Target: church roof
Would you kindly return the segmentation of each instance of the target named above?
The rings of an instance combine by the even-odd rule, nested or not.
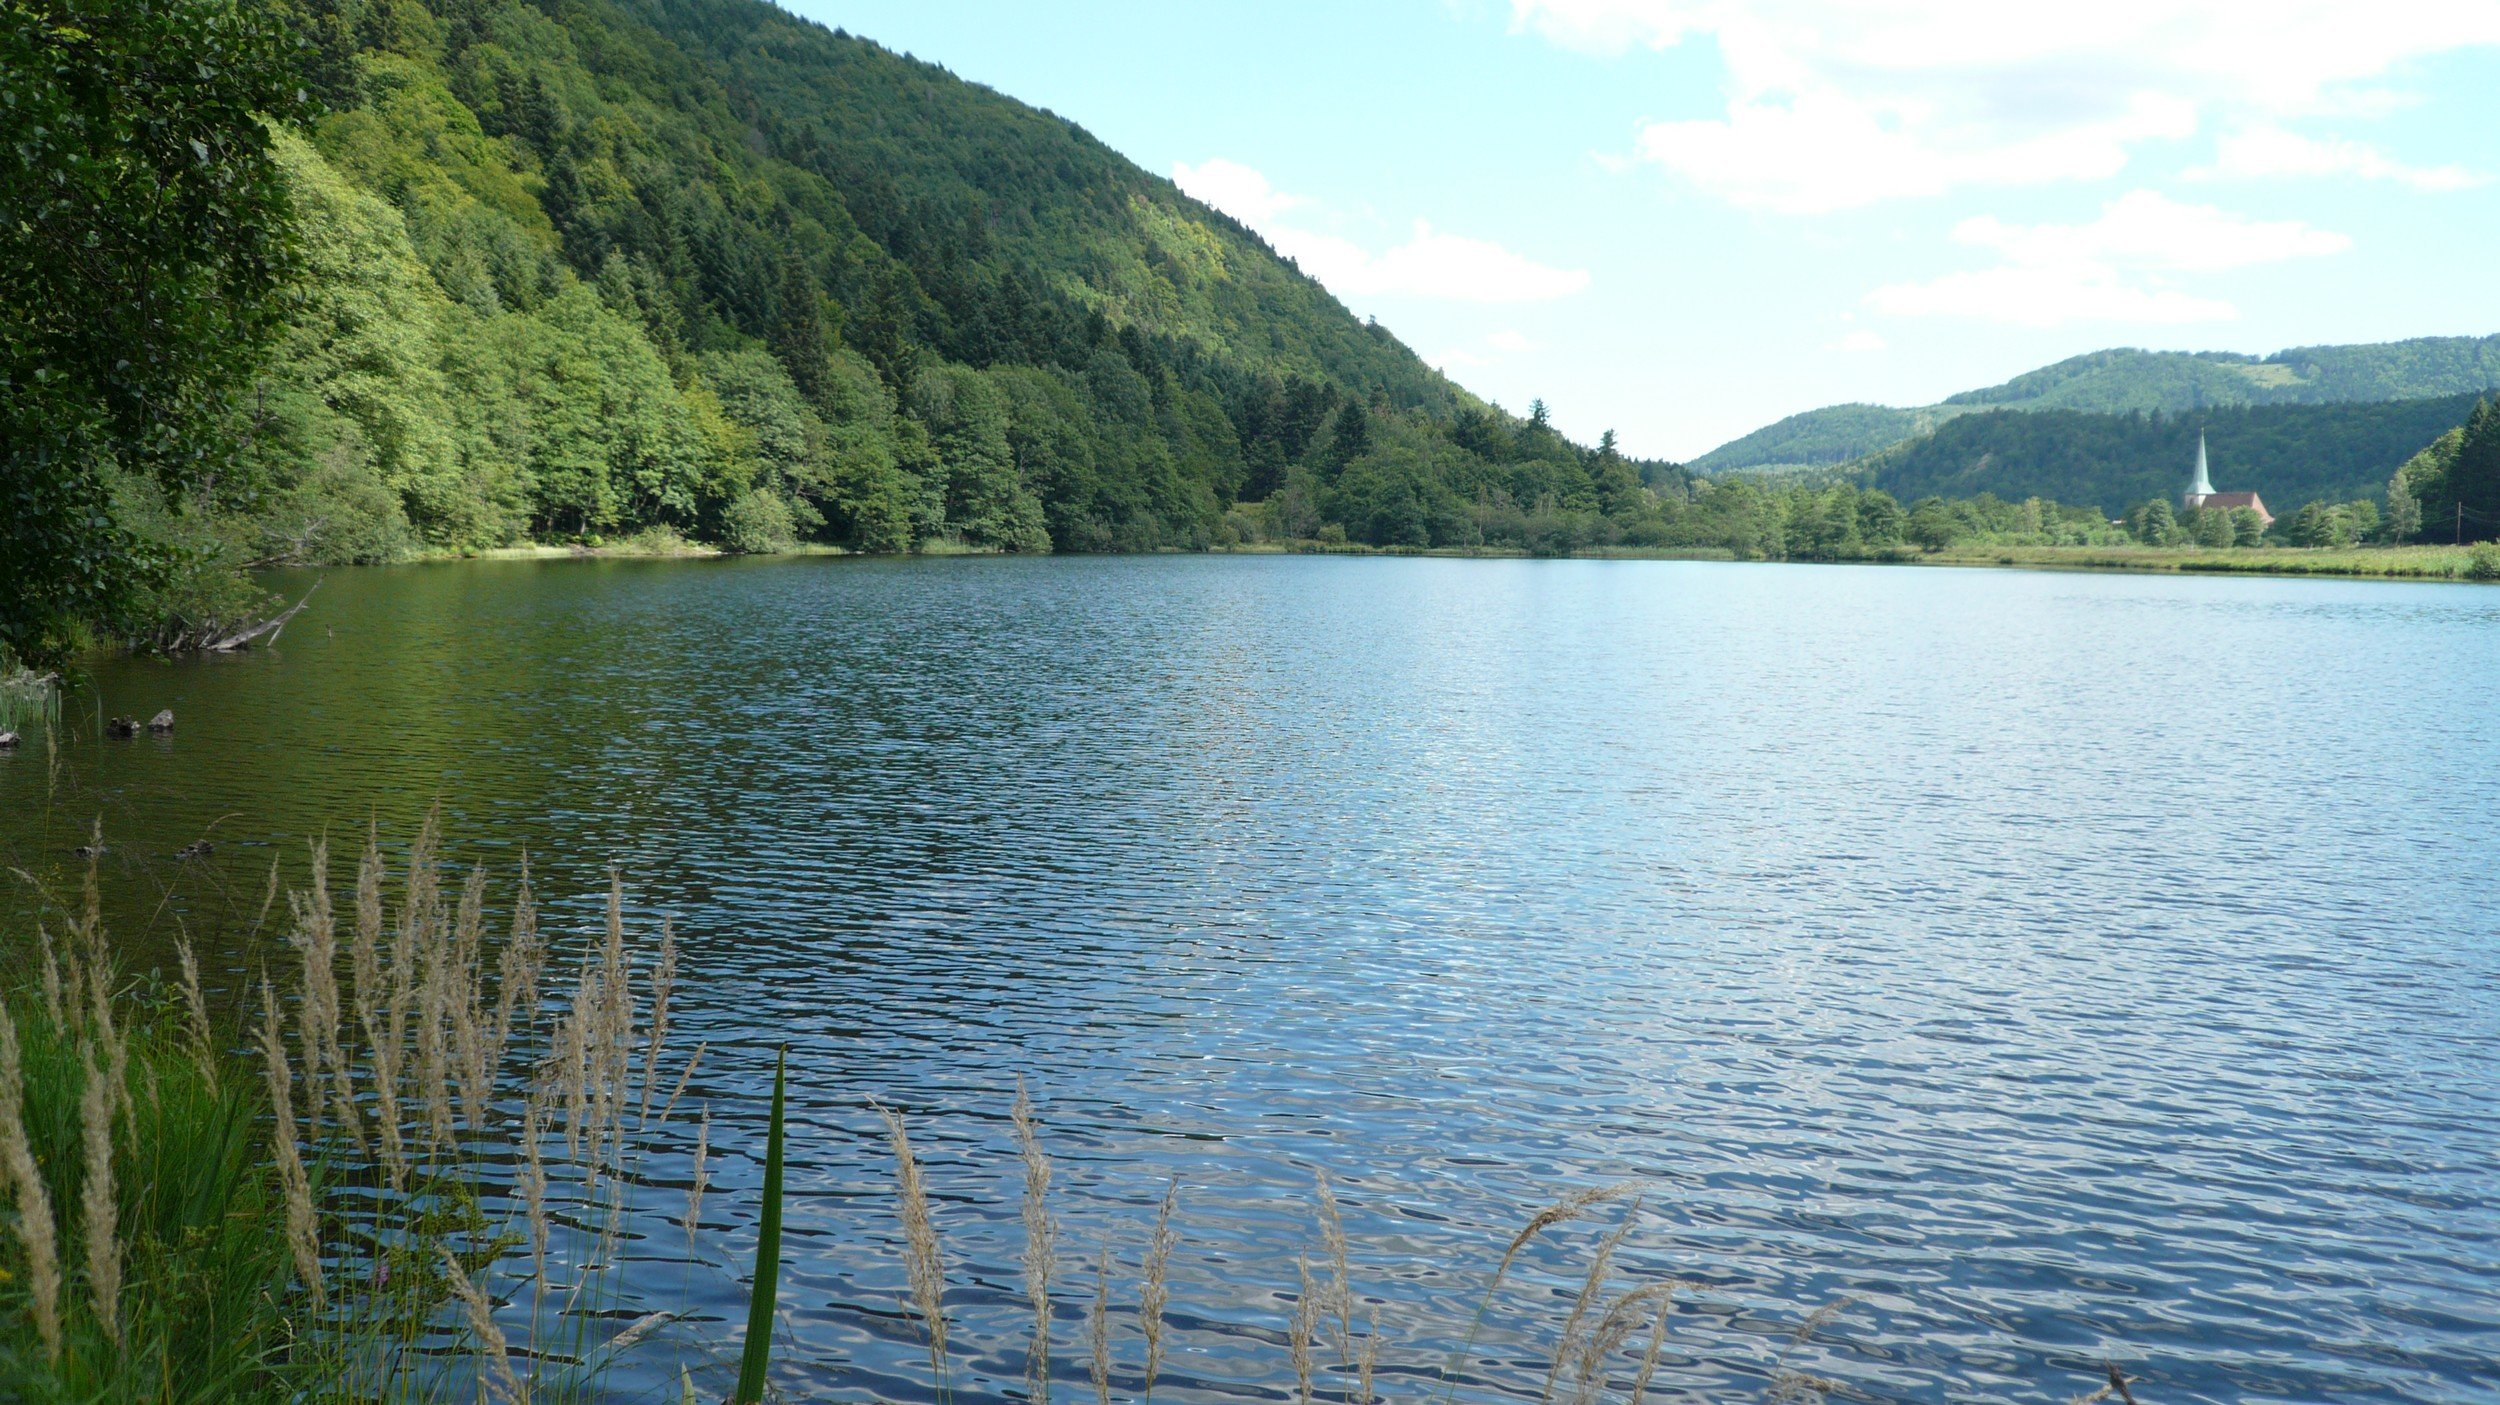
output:
[[[2260,496],[2254,492],[2207,493],[2199,506],[2210,509],[2229,510],[2244,508],[2250,509],[2269,522],[2273,517],[2264,505]]]

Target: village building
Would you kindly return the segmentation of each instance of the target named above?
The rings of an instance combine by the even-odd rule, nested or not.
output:
[[[2225,511],[2246,507],[2255,513],[2263,526],[2271,527],[2275,519],[2256,492],[2217,493],[2211,484],[2205,436],[2200,432],[2198,449],[2193,480],[2183,496],[2183,504],[2188,509],[2207,508]]]

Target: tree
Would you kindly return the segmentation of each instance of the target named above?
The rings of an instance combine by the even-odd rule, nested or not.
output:
[[[832,345],[823,313],[822,298],[818,283],[795,251],[784,253],[772,349],[802,393],[813,400],[823,395],[827,361]]]
[[[2233,544],[2235,533],[2230,514],[2224,509],[2199,507],[2191,510],[2185,525],[2190,536],[2201,546],[2227,548]]]
[[[2464,427],[2463,436],[2447,474],[2454,503],[2462,509],[2463,535],[2468,540],[2487,540],[2500,535],[2500,403],[2487,398],[2479,402]]]
[[[2410,540],[2421,532],[2423,524],[2421,502],[2407,483],[2401,467],[2390,479],[2386,491],[2386,508],[2383,531],[2386,540],[2398,543]]]
[[[2343,522],[2340,544],[2348,545],[2355,542],[2374,539],[2380,534],[2382,521],[2377,504],[2365,498],[2346,503],[2338,512]]]
[[[2176,518],[2166,499],[2156,498],[2140,504],[2126,515],[2128,530],[2142,544],[2154,546],[2175,545],[2181,538]]]
[[[2313,501],[2304,505],[2295,516],[2292,536],[2297,544],[2306,547],[2329,547],[2337,544],[2338,528],[2333,510],[2327,504]]]
[[[1644,490],[1638,471],[1617,451],[1615,431],[1609,429],[1604,432],[1588,470],[1599,510],[1611,517],[1626,518],[1639,511],[1644,504]]]
[[[1860,537],[1870,547],[1886,547],[1898,545],[1903,539],[1905,516],[1897,500],[1880,489],[1870,489],[1860,495],[1858,507]]]
[[[1942,550],[1964,535],[1965,528],[1942,499],[1930,496],[1917,502],[1911,510],[1906,525],[1906,535],[1909,540],[1931,552]]]
[[[1340,408],[1332,423],[1328,440],[1316,465],[1329,478],[1341,473],[1348,464],[1368,451],[1371,441],[1369,412],[1361,402],[1350,400]]]
[[[0,375],[0,581],[0,643],[29,658],[56,655],[71,644],[79,619],[122,616],[149,568],[148,548],[127,538],[112,504],[114,479],[128,473],[166,494],[239,497],[246,487],[229,478],[239,441],[236,411],[282,321],[281,295],[297,265],[269,121],[304,115],[294,41],[278,7],[246,0],[0,0]]]

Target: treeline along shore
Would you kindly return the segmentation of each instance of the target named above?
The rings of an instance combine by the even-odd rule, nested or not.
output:
[[[2306,504],[2272,527],[2122,503],[1887,494],[1882,464],[1822,478],[1699,472],[1565,437],[1538,404],[1513,414],[1452,383],[1234,221],[1126,161],[1070,122],[756,0],[169,0],[24,0],[0,37],[14,155],[0,170],[0,446],[10,503],[0,520],[0,650],[41,668],[95,643],[173,651],[244,632],[279,608],[251,584],[253,567],[369,563],[514,548],[1040,552],[1185,550],[1284,544],[1554,554],[1625,549],[1817,560],[1965,547],[2338,546],[2500,534],[2500,433],[2482,408],[2371,499]],[[2041,417],[1991,431],[2036,440],[2061,422]]]

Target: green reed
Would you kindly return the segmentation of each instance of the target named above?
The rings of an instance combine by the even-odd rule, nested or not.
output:
[[[49,732],[58,727],[60,720],[60,686],[55,675],[34,673],[0,659],[0,731],[30,736],[39,731]]]

